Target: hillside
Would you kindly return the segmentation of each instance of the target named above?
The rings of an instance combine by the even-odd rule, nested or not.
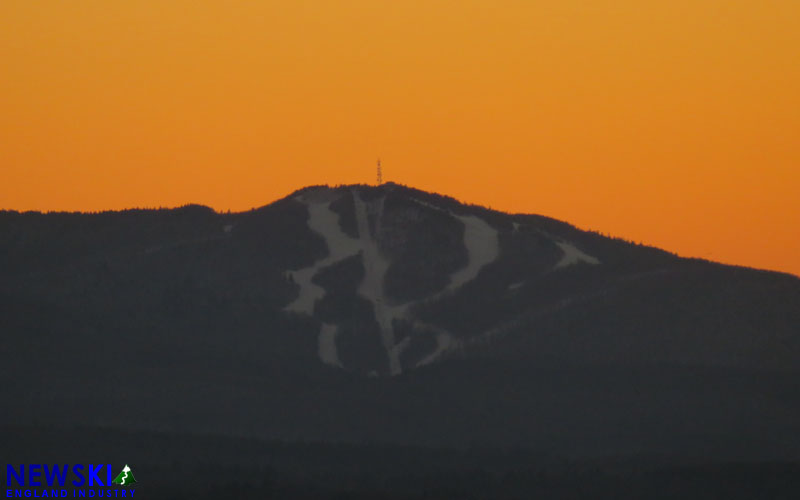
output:
[[[116,427],[167,432],[196,432],[289,440],[464,446],[471,444],[526,446],[548,455],[583,456],[646,453],[701,457],[800,459],[800,279],[793,276],[680,258],[667,252],[584,231],[547,217],[499,212],[394,184],[377,186],[307,187],[263,208],[225,215],[204,207],[81,214],[0,212],[0,320],[2,367],[4,400],[13,402],[0,418],[6,424],[28,423]]]

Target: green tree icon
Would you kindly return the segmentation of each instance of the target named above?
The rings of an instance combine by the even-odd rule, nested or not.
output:
[[[127,485],[132,484],[137,482],[131,471],[130,467],[126,464],[120,473],[116,477],[112,482],[113,484],[122,485]]]

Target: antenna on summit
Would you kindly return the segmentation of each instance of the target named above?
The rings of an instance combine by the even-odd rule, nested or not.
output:
[[[382,176],[382,171],[381,162],[379,158],[377,161],[377,184],[380,185],[383,183]]]

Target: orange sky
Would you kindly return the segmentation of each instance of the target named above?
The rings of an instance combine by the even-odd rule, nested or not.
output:
[[[796,0],[668,0],[452,0],[108,1],[0,1],[0,207],[22,210],[94,210],[140,206],[171,206],[195,202],[233,211],[262,205],[306,184],[373,182],[375,157],[383,158],[386,179],[509,211],[542,213],[588,228],[655,245],[686,255],[800,274],[800,3]]]

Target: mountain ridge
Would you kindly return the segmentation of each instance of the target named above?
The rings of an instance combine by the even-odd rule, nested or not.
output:
[[[594,454],[629,450],[733,456],[798,457],[800,413],[800,280],[791,275],[682,258],[654,248],[604,237],[540,215],[510,215],[396,185],[305,188],[261,208],[232,215],[198,207],[170,210],[107,212],[93,215],[0,213],[0,292],[1,374],[27,383],[6,385],[1,392],[12,404],[0,424],[36,419],[45,422],[248,435],[272,439],[453,445],[467,441]],[[487,235],[497,239],[497,252],[469,249]]]
[[[494,214],[505,215],[513,218],[532,219],[546,226],[559,226],[565,229],[581,232],[635,246],[659,251],[682,259],[735,268],[740,268],[755,271],[787,275],[800,280],[800,276],[788,271],[762,268],[741,264],[723,262],[696,256],[685,256],[667,248],[607,233],[597,229],[579,227],[568,221],[557,217],[530,212],[507,212],[487,206],[460,200],[454,197],[389,181],[378,186],[371,184],[314,184],[299,188],[284,196],[262,205],[248,209],[236,211],[216,209],[209,205],[193,202],[171,207],[134,207],[94,211],[66,210],[19,210],[11,208],[0,209],[0,216],[66,216],[131,214],[135,213],[144,214],[190,211],[208,212],[221,216],[235,216],[249,214],[264,210],[275,204],[294,197],[308,190],[317,188],[340,189],[363,188],[376,188],[382,186],[391,186],[444,199],[448,202]]]

